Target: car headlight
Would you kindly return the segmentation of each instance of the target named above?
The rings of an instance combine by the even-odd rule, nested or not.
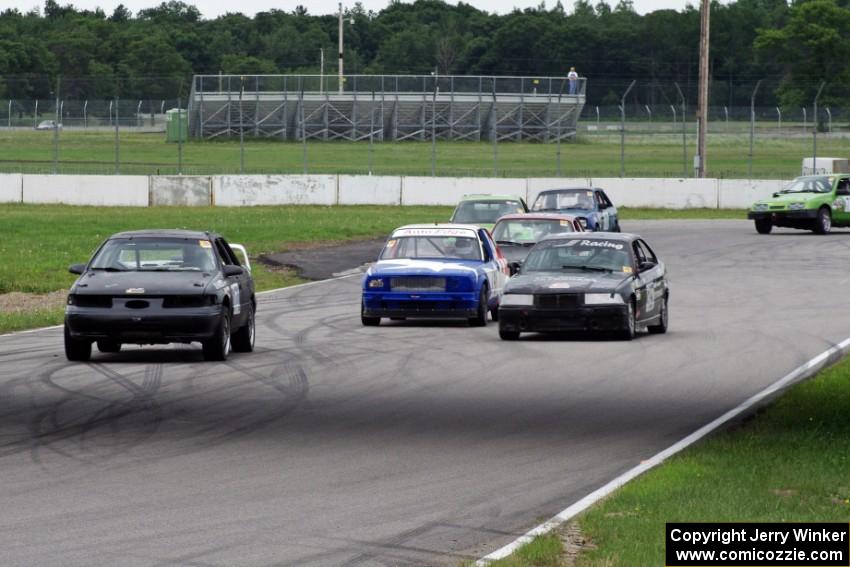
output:
[[[506,294],[502,297],[500,305],[503,306],[529,306],[533,305],[533,294]]]
[[[753,205],[752,209],[755,211],[764,211],[768,210],[768,204],[766,203],[757,203]]]
[[[599,293],[586,293],[585,298],[585,305],[599,305],[622,304],[624,303],[622,298],[619,294]]]
[[[368,282],[368,287],[371,288],[382,288],[384,287],[384,283],[383,279],[379,278],[375,278],[377,279],[373,279]]]
[[[789,210],[800,210],[805,209],[806,205],[802,202],[795,202],[789,204],[788,207]]]

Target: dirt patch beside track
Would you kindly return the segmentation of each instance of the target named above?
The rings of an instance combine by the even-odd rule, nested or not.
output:
[[[331,278],[338,274],[354,269],[376,260],[379,253],[385,242],[385,238],[334,243],[309,243],[284,252],[262,255],[259,260],[268,266],[283,266],[296,268],[298,277],[313,280],[319,280]]]
[[[67,290],[58,290],[45,294],[41,294],[17,292],[12,292],[4,294],[0,294],[0,313],[18,313],[38,311],[60,308],[64,305],[67,294]]]

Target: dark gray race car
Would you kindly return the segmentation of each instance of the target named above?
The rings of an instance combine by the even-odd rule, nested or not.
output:
[[[147,230],[114,234],[100,246],[88,264],[73,264],[68,270],[80,276],[71,288],[66,307],[64,330],[66,357],[74,361],[90,360],[92,343],[96,342],[100,352],[119,352],[123,343],[156,344],[201,342],[205,360],[225,360],[231,351],[250,352],[254,349],[256,298],[249,264],[243,246],[233,245],[245,255],[243,265],[229,244],[220,235],[204,232],[177,230]]]
[[[645,328],[651,333],[663,333],[667,331],[669,290],[664,264],[643,239],[636,235],[620,233],[585,233],[556,235],[545,238],[532,248],[519,273],[507,282],[499,311],[499,333],[503,340],[515,340],[524,332],[613,331],[626,339],[632,339],[637,331]]]

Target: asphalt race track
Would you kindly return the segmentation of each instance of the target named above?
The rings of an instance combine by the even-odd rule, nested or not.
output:
[[[357,276],[263,295],[258,309],[258,352],[232,356],[228,363],[204,363],[198,346],[128,348],[116,355],[95,354],[91,365],[65,362],[60,329],[0,337],[0,546],[3,565],[257,566],[278,565],[450,565],[486,554],[719,415],[850,333],[850,231],[821,236],[786,229],[761,237],[746,221],[624,221],[624,229],[643,234],[668,264],[671,282],[671,332],[665,336],[640,335],[634,342],[528,337],[516,343],[500,342],[495,323],[479,329],[452,323],[385,323],[374,329],[360,326]]]

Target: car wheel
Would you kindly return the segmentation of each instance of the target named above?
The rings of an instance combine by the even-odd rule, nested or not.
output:
[[[70,361],[78,361],[82,362],[89,361],[91,357],[91,349],[92,345],[90,341],[78,339],[71,337],[67,322],[64,327],[64,343],[66,358]]]
[[[255,343],[256,328],[255,327],[255,313],[252,305],[247,307],[248,313],[247,322],[238,330],[232,335],[232,347],[234,352],[253,352]]]
[[[499,318],[499,308],[498,306],[490,310],[491,320],[495,322],[498,322]]]
[[[470,326],[475,326],[477,327],[486,325],[486,317],[488,309],[487,302],[488,295],[486,286],[482,286],[479,298],[477,312],[476,316],[469,319]]]
[[[514,331],[503,329],[500,325],[499,331],[499,335],[500,339],[509,341],[518,340],[520,336],[520,331]]]
[[[371,317],[365,315],[365,305],[362,301],[361,306],[361,322],[363,326],[380,326],[380,317]]]
[[[108,340],[97,340],[97,346],[98,350],[102,353],[116,353],[120,352],[122,345],[120,342]]]
[[[612,231],[613,232],[617,232],[617,233],[621,232],[621,227],[620,229],[619,221],[617,221]]]
[[[223,361],[227,359],[230,353],[231,345],[231,322],[229,309],[225,309],[221,315],[219,325],[213,337],[202,342],[204,359],[208,361]]]
[[[633,299],[628,303],[626,324],[621,333],[621,338],[624,340],[631,340],[636,336],[635,304]]]
[[[768,218],[761,219],[754,219],[755,227],[756,231],[760,234],[769,234],[771,231],[773,226],[772,221]]]
[[[662,334],[667,333],[669,312],[668,309],[668,298],[665,297],[661,305],[661,310],[658,322],[656,325],[649,325],[647,328],[650,333],[657,334]]]
[[[827,207],[821,207],[818,211],[813,231],[817,234],[826,234],[830,232],[832,226],[830,209]]]

